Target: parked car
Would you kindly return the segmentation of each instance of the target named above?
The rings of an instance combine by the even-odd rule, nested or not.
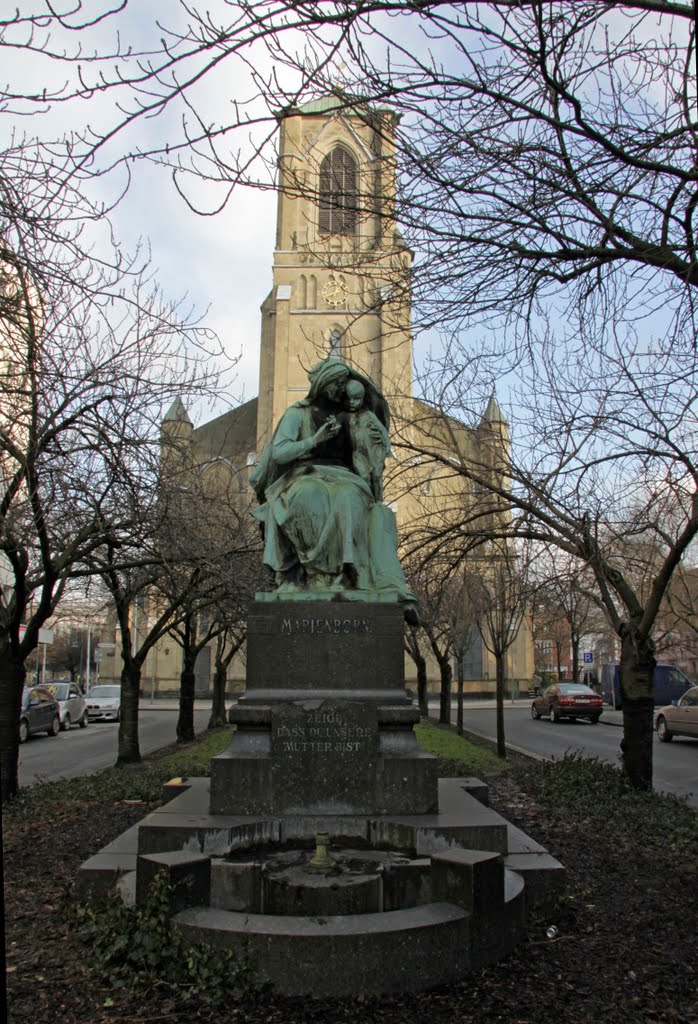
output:
[[[60,730],[59,704],[49,692],[41,687],[24,687],[21,702],[19,729],[19,740],[22,744],[33,734],[45,732],[50,736],[56,736]]]
[[[653,680],[655,707],[669,704],[681,697],[693,684],[680,669],[673,665],[667,664],[657,664],[654,669]],[[605,703],[609,704],[616,709],[622,708],[622,701],[620,689],[620,666],[616,663],[609,663],[601,666],[601,693]]]
[[[59,703],[60,726],[63,731],[67,731],[71,725],[76,723],[83,729],[88,723],[88,716],[85,698],[77,683],[61,680],[51,680],[41,684]]]
[[[545,715],[549,716],[551,722],[557,722],[564,718],[572,719],[585,718],[592,724],[597,724],[602,714],[603,704],[602,697],[589,687],[580,683],[568,683],[563,682],[553,684],[545,689],[542,694],[534,699],[531,708],[531,717],[538,720]]]
[[[690,689],[679,699],[659,709],[656,715],[655,724],[659,739],[663,742],[670,742],[675,735],[680,735],[698,738],[698,685]]]
[[[89,690],[86,695],[87,712],[90,720],[113,720],[118,722],[120,718],[121,690],[120,685],[96,685]]]

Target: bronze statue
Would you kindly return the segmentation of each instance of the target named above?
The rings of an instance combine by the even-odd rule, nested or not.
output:
[[[306,398],[293,404],[283,415],[250,480],[261,505],[252,514],[263,523],[265,541],[263,561],[275,574],[277,593],[293,598],[348,595],[369,601],[394,599],[404,602],[411,619],[417,602],[407,587],[397,554],[397,530],[394,512],[383,503],[383,464],[389,451],[389,412],[387,402],[370,380],[337,359],[328,358],[309,371],[310,388]]]

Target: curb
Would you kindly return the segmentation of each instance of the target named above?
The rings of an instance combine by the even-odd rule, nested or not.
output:
[[[551,759],[544,756],[509,743],[505,743],[507,750],[538,761],[545,761]],[[469,735],[485,741],[496,750],[496,741],[491,737],[464,726],[463,731],[463,739]],[[447,729],[457,734],[455,725],[442,723],[435,718],[428,716],[427,720],[437,727]]]
[[[552,758],[536,753],[512,744],[505,741],[505,745],[507,750],[527,757],[537,761],[543,761],[552,760]],[[464,732],[489,742],[496,748],[496,741],[491,738],[472,729],[464,729]]]

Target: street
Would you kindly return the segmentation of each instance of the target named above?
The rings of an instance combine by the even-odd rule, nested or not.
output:
[[[75,726],[53,738],[42,735],[34,736],[20,746],[19,763],[19,787],[36,782],[87,775],[113,765],[117,755],[118,724],[114,722],[92,722],[84,729]],[[143,704],[139,717],[139,736],[141,753],[146,754],[174,742],[177,717],[176,703],[165,708]],[[210,713],[210,701],[195,709],[194,723],[197,734],[206,727]]]
[[[113,765],[116,759],[118,724],[109,722],[93,722],[86,729],[72,728],[69,733],[60,733],[57,737],[35,736],[20,747],[19,781],[25,786],[37,781],[82,776]],[[605,710],[599,726],[591,726],[585,722],[562,722],[554,725],[545,718],[535,722],[530,716],[530,701],[518,701],[515,705],[505,704],[505,731],[507,743],[526,752],[545,757],[561,758],[567,751],[578,751],[612,764],[618,764],[621,728],[611,723],[620,721],[620,713]],[[698,809],[698,741],[678,737],[668,744],[660,743],[655,734],[654,745],[654,782],[657,790],[687,797],[690,805]],[[172,701],[153,704],[144,701],[140,711],[139,734],[142,754],[147,753],[174,742],[178,705]],[[489,700],[486,706],[479,702],[477,707],[465,704],[465,729],[492,740],[496,738],[495,711]],[[210,701],[200,701],[195,708],[195,728],[197,733],[205,729],[210,712]],[[430,712],[433,718],[438,714],[438,704],[430,700]],[[453,704],[451,721],[455,724],[456,710]]]
[[[530,702],[519,701],[515,706],[505,705],[505,736],[508,743],[525,751],[545,757],[561,758],[567,751],[578,751],[612,764],[618,764],[622,728],[608,723],[620,720],[620,713],[605,710],[599,725],[593,726],[581,721],[552,724],[545,718],[535,721],[530,716]],[[654,785],[657,790],[687,797],[690,805],[698,810],[698,741],[692,739],[676,738],[670,743],[661,743],[654,734]],[[496,739],[495,710],[491,707],[472,708],[466,705],[464,712],[465,728],[490,739]],[[431,715],[437,714],[437,707],[430,706]],[[452,722],[455,722],[455,706],[452,712]]]

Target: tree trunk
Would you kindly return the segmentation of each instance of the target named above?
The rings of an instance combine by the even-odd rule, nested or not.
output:
[[[495,654],[496,674],[496,721],[497,743],[497,752],[500,757],[507,758],[505,739],[504,718],[505,676],[505,654]]]
[[[440,670],[440,703],[439,722],[442,724],[450,724],[451,718],[452,672],[452,667],[448,656],[437,654],[437,658]]]
[[[211,729],[216,728],[227,724],[227,720],[225,702],[227,675],[226,668],[218,659],[216,663],[213,684],[212,707],[207,729]]]
[[[194,665],[196,656],[184,647],[183,652],[183,667],[180,678],[180,694],[179,713],[176,730],[176,734],[178,742],[192,742],[195,738],[194,723],[195,677]]]
[[[463,702],[464,682],[463,659],[461,654],[457,659],[457,733],[463,736]]]
[[[2,804],[13,797],[18,791],[19,722],[22,692],[25,680],[25,670],[24,663],[11,656],[8,643],[0,652],[0,782]]]
[[[572,657],[572,682],[579,682],[579,637],[573,636],[571,641]]]
[[[142,759],[140,754],[138,723],[141,671],[141,662],[128,656],[124,660],[124,664],[121,675],[121,704],[118,743],[117,765],[133,763],[139,763]]]
[[[417,694],[419,710],[422,717],[428,717],[428,680],[427,675],[426,660],[421,653],[415,627],[412,627],[405,637],[405,649],[408,654],[414,663],[417,671]]]
[[[628,630],[621,640],[620,682],[623,716],[623,736],[621,747],[624,770],[633,788],[640,790],[651,790],[653,776],[654,670],[656,662],[651,641],[642,642]]]
[[[417,669],[417,689],[419,710],[422,717],[428,717],[428,684],[426,659],[420,654],[414,658]]]

